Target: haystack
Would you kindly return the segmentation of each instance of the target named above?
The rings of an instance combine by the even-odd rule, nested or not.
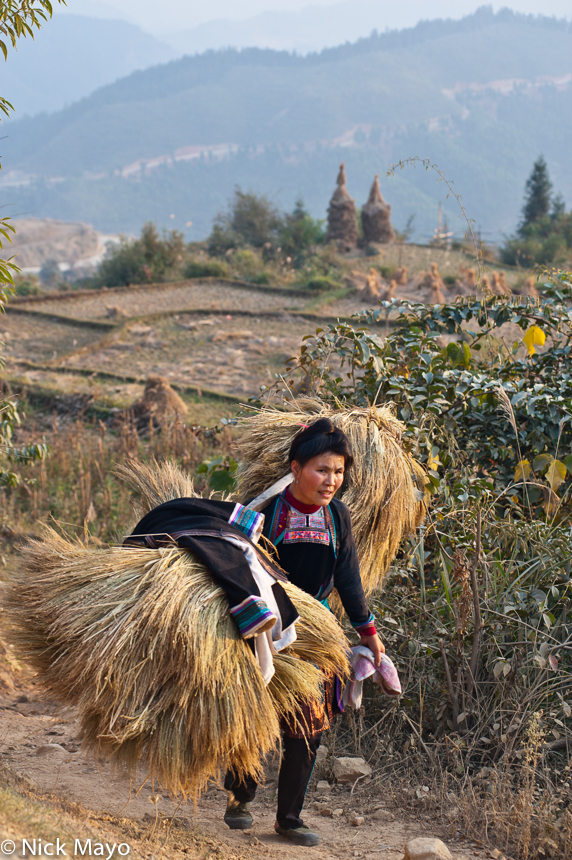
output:
[[[379,175],[376,174],[367,203],[363,207],[361,211],[363,234],[363,241],[365,245],[372,243],[388,243],[395,241],[395,233],[391,223],[391,206],[387,204],[382,195],[379,184]]]
[[[467,268],[461,264],[460,269],[460,283],[459,285],[463,287],[468,294],[475,294],[477,287],[477,280],[475,268]]]
[[[439,278],[431,277],[430,283],[431,291],[430,300],[432,304],[441,304],[445,303],[445,297],[441,287],[441,282]]]
[[[147,428],[150,422],[157,428],[183,418],[188,414],[188,407],[169,383],[167,379],[161,376],[149,376],[146,383],[143,396],[132,404],[129,410],[139,430],[143,430]]]
[[[511,294],[506,283],[504,272],[500,273],[493,271],[491,274],[491,284],[490,284],[493,295],[498,296],[505,296]]]
[[[349,250],[357,245],[358,239],[358,230],[357,213],[355,202],[347,190],[346,184],[345,166],[342,162],[337,179],[337,187],[330,201],[328,212],[328,228],[326,236],[326,242],[337,241],[345,249]]]
[[[115,765],[133,775],[139,763],[168,790],[196,796],[227,766],[243,775],[261,776],[264,757],[279,746],[279,717],[292,718],[298,698],[309,700],[320,697],[322,670],[347,674],[347,640],[332,614],[314,599],[290,584],[285,586],[300,615],[297,642],[275,657],[275,674],[267,688],[257,663],[230,615],[227,598],[202,563],[189,550],[124,548],[90,549],[47,528],[43,540],[31,541],[23,551],[23,565],[11,583],[7,604],[14,640],[22,656],[31,664],[44,691],[63,704],[77,708],[85,750],[111,758]],[[146,509],[173,498],[194,494],[191,480],[173,464],[144,466],[134,462],[122,469]]]
[[[385,299],[387,297],[388,291],[385,283],[376,270],[371,268],[369,273],[366,277],[366,282],[363,290],[361,291],[360,298],[365,301],[370,302],[378,302]]]
[[[242,503],[255,497],[271,484],[287,474],[289,469],[288,454],[291,443],[302,425],[325,416],[346,433],[352,446],[355,462],[341,497],[350,509],[364,587],[368,593],[381,585],[402,540],[417,527],[425,512],[423,494],[419,489],[425,485],[423,469],[404,450],[402,443],[403,426],[388,407],[356,408],[349,407],[334,410],[319,400],[298,399],[287,413],[268,406],[243,419],[244,434],[240,440],[237,497]]]
[[[525,281],[523,286],[521,290],[521,294],[535,299],[539,299],[539,293],[536,286],[535,281],[533,277],[528,277]]]

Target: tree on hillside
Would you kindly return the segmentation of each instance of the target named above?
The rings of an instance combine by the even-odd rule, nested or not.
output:
[[[500,249],[501,260],[508,264],[528,267],[537,264],[567,264],[572,261],[572,213],[566,213],[565,202],[561,194],[552,195],[552,186],[544,156],[539,156],[534,165],[525,187],[525,203],[522,214],[522,220],[515,236],[508,238]]]
[[[245,193],[237,186],[231,206],[231,214],[230,223],[232,230],[242,238],[246,244],[256,247],[262,247],[267,241],[272,241],[281,225],[281,220],[278,210],[265,195],[257,195],[251,192]]]
[[[284,216],[283,223],[280,233],[279,239],[282,250],[293,258],[295,266],[301,264],[305,257],[305,253],[314,246],[323,243],[325,235],[324,222],[312,218],[305,208],[302,198],[297,198],[294,210]]]
[[[526,228],[549,214],[552,192],[552,184],[549,177],[548,170],[544,157],[540,155],[534,164],[532,171],[525,185],[525,202],[522,220],[519,230],[520,235],[524,237],[526,233]]]

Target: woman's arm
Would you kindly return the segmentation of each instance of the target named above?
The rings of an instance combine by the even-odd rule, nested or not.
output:
[[[338,591],[343,606],[354,628],[360,637],[362,645],[369,648],[374,653],[375,663],[378,667],[381,660],[381,654],[385,653],[385,649],[376,631],[373,616],[369,609],[364,592],[359,569],[359,562],[348,509],[343,503],[339,502],[334,507],[339,526],[339,549],[334,571],[334,586]]]

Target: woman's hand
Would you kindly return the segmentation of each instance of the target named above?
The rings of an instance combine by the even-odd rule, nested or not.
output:
[[[378,635],[374,633],[374,635],[361,637],[361,645],[370,649],[374,656],[374,662],[376,667],[379,667],[381,662],[381,655],[385,653],[385,648]]]

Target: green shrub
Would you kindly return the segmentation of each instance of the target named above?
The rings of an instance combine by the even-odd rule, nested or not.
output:
[[[29,278],[24,278],[19,280],[15,280],[14,284],[16,295],[21,296],[30,296],[41,295],[43,291],[39,283],[35,279]]]
[[[304,288],[317,292],[324,292],[336,290],[341,288],[341,283],[328,276],[316,276],[309,279],[303,284]]]
[[[184,277],[190,279],[194,278],[213,277],[227,277],[229,272],[229,267],[227,263],[220,261],[189,260],[185,265],[183,269],[183,273]]]
[[[289,387],[303,383],[333,407],[389,405],[403,424],[403,443],[425,470],[425,497],[432,497],[428,517],[394,564],[392,585],[372,600],[381,633],[405,683],[401,704],[431,745],[431,753],[459,774],[502,761],[518,769],[526,737],[527,715],[544,710],[547,727],[571,738],[572,708],[567,699],[572,671],[572,649],[563,646],[572,637],[570,527],[572,520],[572,380],[569,358],[572,329],[572,274],[561,273],[545,286],[540,300],[493,296],[434,306],[404,301],[358,314],[354,326],[344,322],[320,327],[288,364]],[[508,348],[498,330],[509,323],[517,333]],[[393,326],[380,337],[378,327],[392,312]],[[365,719],[379,724],[379,699]],[[509,750],[505,734],[508,724],[515,737]],[[456,736],[454,757],[447,741]],[[456,338],[445,345],[441,337]]]
[[[261,273],[250,278],[250,280],[253,284],[262,285],[267,285],[272,283],[272,273],[265,271]]]
[[[324,222],[311,217],[305,209],[302,199],[298,199],[292,213],[285,216],[279,234],[279,241],[282,251],[292,258],[295,266],[300,266],[304,261],[308,252],[312,247],[323,243],[325,237]]]
[[[164,281],[183,261],[185,250],[183,235],[175,230],[159,234],[154,224],[148,223],[143,227],[140,239],[122,238],[118,246],[110,247],[106,256],[99,266],[97,274],[91,281],[93,286],[106,286],[111,287]]]
[[[456,277],[452,275],[445,275],[443,278],[443,282],[448,285],[455,285],[457,281]]]

